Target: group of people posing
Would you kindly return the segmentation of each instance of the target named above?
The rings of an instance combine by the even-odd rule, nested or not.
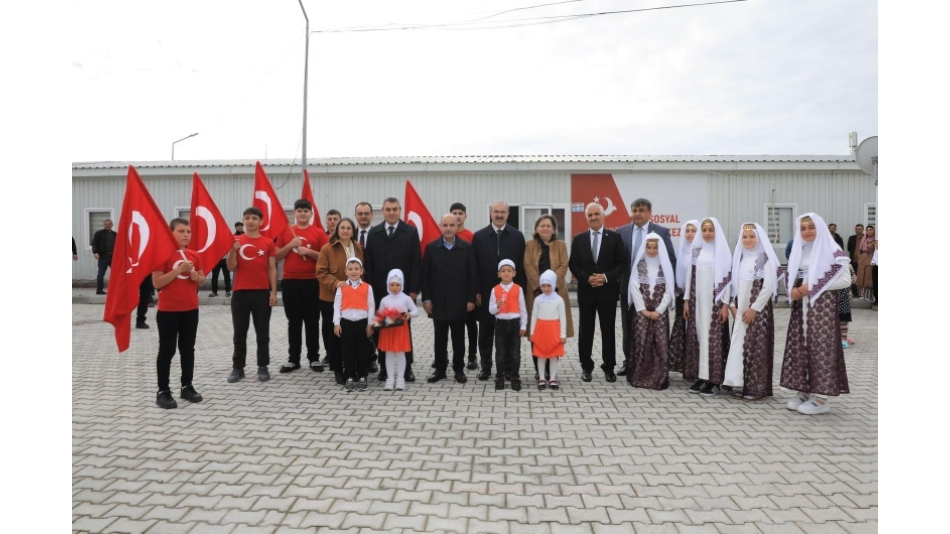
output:
[[[269,315],[278,298],[277,262],[284,261],[281,289],[288,323],[288,358],[280,373],[299,371],[305,342],[310,370],[322,373],[325,361],[345,391],[368,389],[367,376],[377,372],[385,390],[403,389],[414,380],[411,322],[423,309],[433,322],[435,355],[430,384],[448,378],[448,342],[451,335],[455,382],[467,383],[466,370],[479,370],[478,380],[494,380],[495,390],[522,389],[520,338],[528,337],[535,368],[538,389],[559,390],[557,365],[574,330],[567,288],[568,270],[577,279],[578,349],[582,381],[592,381],[595,320],[600,323],[602,369],[607,383],[623,375],[632,387],[667,390],[671,370],[694,382],[689,392],[710,397],[726,389],[742,400],[756,401],[772,395],[774,336],[773,306],[783,272],[763,227],[751,222],[742,224],[739,241],[731,252],[720,224],[713,216],[683,224],[678,254],[674,252],[669,230],[651,222],[652,204],[644,198],[633,201],[631,222],[615,231],[604,227],[604,209],[598,202],[586,206],[587,230],[574,236],[570,255],[565,242],[557,237],[557,219],[547,214],[537,220],[531,240],[507,223],[508,205],[500,201],[491,204],[490,224],[476,232],[466,229],[467,207],[456,202],[439,221],[441,236],[422,245],[416,228],[401,220],[401,203],[392,197],[382,201],[383,222],[372,227],[373,207],[367,202],[357,203],[353,220],[332,209],[327,215],[328,234],[312,224],[313,206],[303,198],[294,204],[294,222],[274,240],[260,235],[261,212],[253,207],[243,211],[243,229],[224,261],[234,276],[231,306],[234,335],[230,384],[244,378],[248,330],[252,321],[256,332],[258,380],[269,380]],[[818,214],[798,216],[785,277],[792,308],[780,384],[799,393],[786,406],[807,415],[828,412],[828,397],[848,392],[839,313],[839,292],[853,283],[849,261]],[[170,225],[181,247],[151,279],[159,292],[158,406],[171,409],[177,405],[169,390],[169,368],[177,344],[182,364],[182,399],[197,403],[202,399],[192,386],[195,336],[198,322],[197,290],[206,277],[195,255],[185,249],[190,239],[189,221],[175,218]],[[622,368],[617,372],[614,326],[619,299],[622,325]],[[320,336],[326,349],[326,360],[319,360]],[[381,324],[377,316],[398,319],[390,325]]]

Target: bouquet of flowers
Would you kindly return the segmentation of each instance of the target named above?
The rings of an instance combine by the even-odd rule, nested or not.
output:
[[[373,328],[378,329],[400,326],[404,324],[403,314],[404,313],[395,308],[384,308],[379,310],[372,322]]]

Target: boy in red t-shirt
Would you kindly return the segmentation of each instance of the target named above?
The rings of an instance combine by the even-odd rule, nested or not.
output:
[[[247,333],[252,316],[257,342],[258,379],[266,382],[270,377],[267,367],[269,363],[269,324],[272,306],[276,305],[277,289],[276,248],[272,240],[261,235],[259,230],[263,215],[259,209],[251,206],[242,213],[246,233],[236,237],[233,246],[228,255],[227,268],[235,273],[231,305],[234,345],[232,371],[228,378],[229,384],[243,379],[247,348]]]
[[[170,392],[170,367],[177,345],[180,355],[181,371],[181,389],[180,398],[193,402],[201,402],[202,396],[193,388],[194,355],[196,335],[198,324],[198,287],[205,282],[205,275],[197,255],[194,251],[185,249],[191,240],[191,230],[189,220],[177,218],[170,220],[170,227],[181,248],[170,255],[160,270],[153,271],[151,281],[160,296],[156,316],[159,338],[159,348],[157,360],[158,393],[156,400],[157,405],[165,409],[176,408],[177,404]]]
[[[298,199],[294,205],[295,224],[287,227],[277,238],[276,262],[284,261],[283,278],[280,285],[283,298],[283,306],[288,322],[289,360],[280,369],[280,373],[288,373],[301,368],[300,364],[302,347],[301,327],[306,333],[307,356],[310,368],[316,372],[323,372],[323,366],[319,357],[319,322],[320,318],[319,301],[320,288],[316,275],[316,264],[321,249],[328,241],[326,233],[318,227],[310,224],[313,213],[312,203],[305,199]]]

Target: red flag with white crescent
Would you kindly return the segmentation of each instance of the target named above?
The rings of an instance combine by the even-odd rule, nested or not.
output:
[[[326,232],[326,230],[322,223],[320,215],[314,197],[309,178],[309,172],[304,168],[304,180],[302,193],[300,198],[310,201],[313,206],[312,216],[310,224],[317,227]]]
[[[261,210],[263,217],[260,227],[260,234],[271,239],[275,239],[289,226],[289,221],[277,196],[270,181],[259,162],[256,162],[254,190],[252,205]]]
[[[422,252],[424,256],[425,250],[425,245],[441,236],[441,231],[439,226],[414,188],[409,180],[407,180],[405,194],[405,207],[404,218],[405,222],[414,226],[417,230],[419,235]]]
[[[209,273],[234,244],[234,237],[230,232],[229,224],[221,214],[198,174],[194,172],[191,200],[191,227],[192,233],[188,248],[198,255],[201,265],[205,267],[205,271]]]
[[[129,165],[126,189],[117,225],[117,233],[107,292],[103,319],[115,326],[115,337],[119,353],[127,350],[130,341],[131,315],[139,303],[139,287],[144,278],[160,267],[179,246],[164,218],[134,167]]]

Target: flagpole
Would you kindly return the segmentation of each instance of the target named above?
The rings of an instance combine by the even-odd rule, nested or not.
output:
[[[305,46],[304,90],[303,91],[303,118],[302,141],[302,169],[306,169],[307,165],[307,109],[308,75],[309,36],[309,19],[303,5],[302,0],[297,0],[300,6],[306,21]]]

